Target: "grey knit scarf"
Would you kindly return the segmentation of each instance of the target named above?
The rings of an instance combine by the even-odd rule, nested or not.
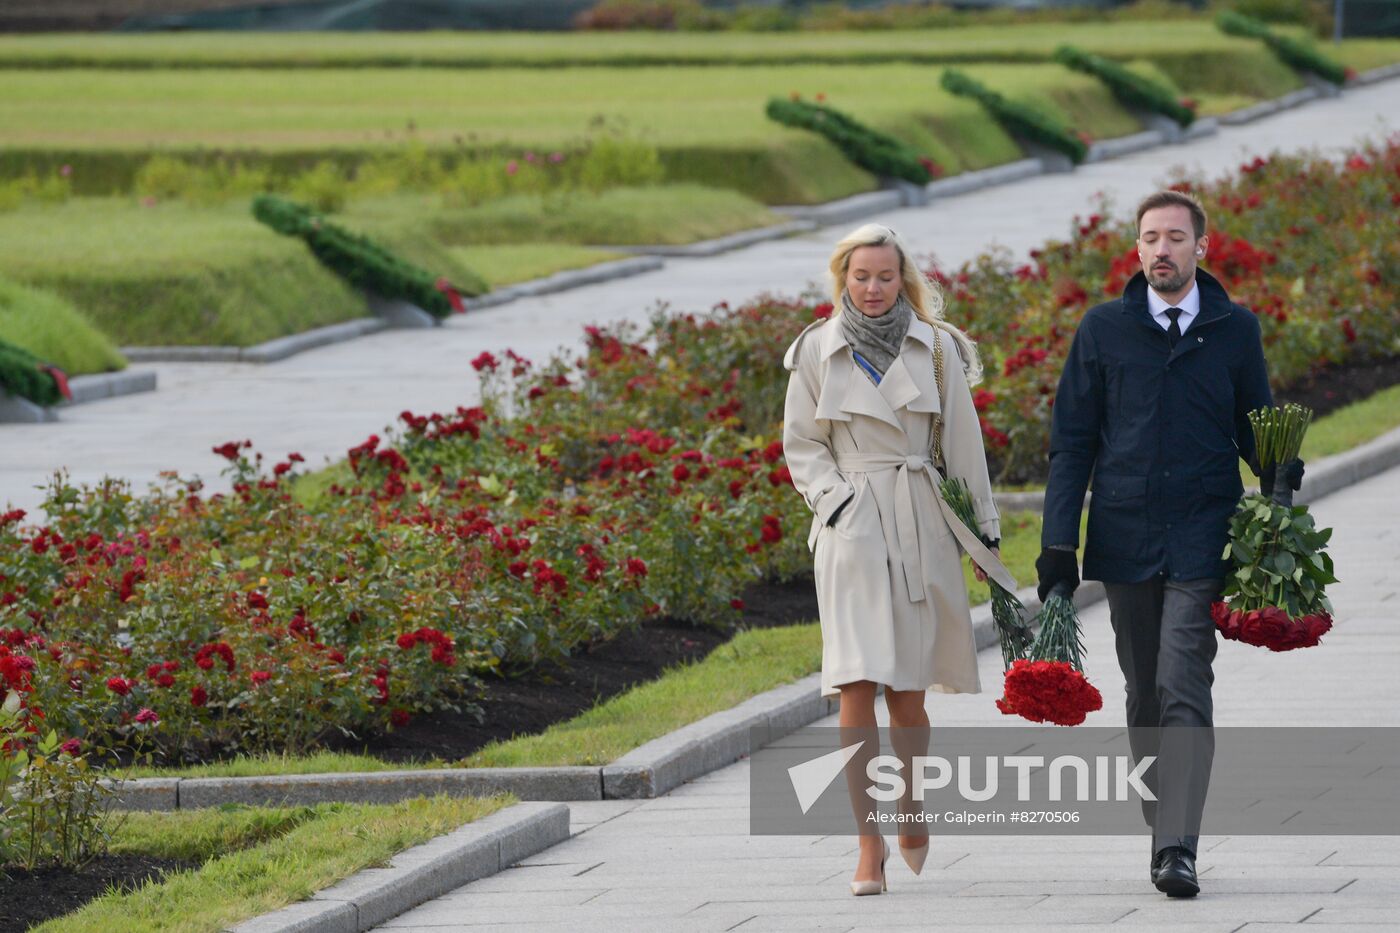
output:
[[[870,317],[854,306],[847,291],[842,293],[843,310],[840,316],[843,333],[851,347],[883,375],[899,354],[913,316],[913,307],[902,292],[889,310],[878,317]]]

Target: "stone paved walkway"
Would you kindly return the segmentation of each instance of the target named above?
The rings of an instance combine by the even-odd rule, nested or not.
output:
[[[1203,893],[1191,901],[1168,900],[1146,881],[1146,836],[936,836],[923,876],[915,877],[897,857],[890,863],[890,891],[884,896],[853,898],[847,885],[856,863],[853,837],[749,836],[747,759],[653,800],[570,803],[573,838],[509,869],[409,911],[381,929],[419,933],[450,931],[709,931],[1120,930],[1263,933],[1304,928],[1400,929],[1400,837],[1252,836],[1202,836],[1198,864]],[[1216,660],[1214,695],[1217,725],[1400,725],[1393,665],[1400,654],[1400,533],[1397,509],[1377,505],[1400,501],[1399,468],[1317,502],[1311,508],[1320,525],[1336,528],[1330,549],[1343,581],[1333,590],[1338,625],[1318,648],[1280,654],[1225,641]],[[1104,694],[1105,706],[1085,724],[1116,727],[1124,722],[1124,696],[1104,603],[1083,613],[1088,675]],[[936,736],[939,726],[1006,725],[990,694],[930,696],[928,707]],[[982,679],[989,692],[1001,683],[998,651],[981,652]],[[835,715],[817,725],[836,726]]]
[[[222,462],[209,448],[226,440],[249,438],[272,458],[298,450],[314,467],[383,428],[403,410],[432,411],[473,403],[477,380],[468,363],[479,351],[511,349],[539,360],[561,345],[576,346],[584,323],[642,319],[658,299],[682,309],[705,311],[718,301],[743,302],[764,291],[791,294],[821,277],[832,244],[845,228],[764,244],[712,258],[671,260],[658,272],[467,314],[434,331],[389,332],[314,351],[274,364],[157,364],[158,392],[86,404],[63,412],[60,424],[0,426],[0,502],[33,509],[42,498],[36,490],[56,468],[67,467],[76,480],[92,483],[105,474],[131,479],[141,489],[163,470],[202,475],[215,486]],[[1400,113],[1400,80],[1356,90],[1180,147],[1166,147],[1080,168],[1071,174],[1039,177],[874,218],[900,229],[915,251],[935,253],[946,267],[956,265],[995,243],[1022,254],[1049,236],[1065,236],[1074,213],[1088,215],[1096,191],[1113,196],[1124,212],[1179,164],[1216,176],[1254,154],[1316,146],[1332,152],[1360,137],[1378,138],[1396,129],[1395,115]]]

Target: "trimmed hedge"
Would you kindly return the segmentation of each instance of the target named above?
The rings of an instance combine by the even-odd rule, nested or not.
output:
[[[1073,131],[1030,107],[1011,101],[962,72],[952,69],[943,71],[940,83],[943,88],[953,94],[977,100],[1008,132],[1032,142],[1041,144],[1065,154],[1076,164],[1081,163],[1087,154],[1088,146]]]
[[[1216,16],[1216,24],[1221,31],[1232,36],[1258,39],[1264,42],[1282,62],[1296,70],[1315,74],[1332,83],[1340,86],[1347,82],[1347,70],[1338,62],[1320,52],[1311,45],[1288,36],[1276,33],[1260,20],[1229,10],[1223,10]]]
[[[933,176],[933,172],[914,150],[899,140],[870,128],[833,108],[800,100],[787,100],[771,98],[765,111],[769,118],[785,125],[808,130],[823,135],[839,148],[850,161],[878,176],[895,177],[916,184],[926,184]]]
[[[354,234],[328,221],[308,208],[277,196],[261,195],[253,200],[253,213],[256,219],[282,234],[302,237],[318,260],[353,285],[389,298],[399,298],[416,305],[439,319],[449,316],[453,309],[447,294],[438,287],[438,279],[429,272],[403,260],[367,237]],[[480,295],[489,289],[479,277],[473,276],[469,282],[454,283],[454,287],[470,296]]]
[[[1180,102],[1170,88],[1135,73],[1118,63],[1068,45],[1058,47],[1053,56],[1054,60],[1071,69],[1097,77],[1106,85],[1117,99],[1126,106],[1165,115],[1183,127],[1191,125],[1195,118],[1195,112]]]
[[[44,406],[54,405],[63,399],[56,380],[44,367],[43,362],[26,350],[4,341],[0,341],[0,387],[11,394]]]

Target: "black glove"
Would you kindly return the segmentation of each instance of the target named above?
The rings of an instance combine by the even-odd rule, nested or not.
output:
[[[1074,551],[1055,548],[1044,548],[1035,564],[1039,580],[1037,591],[1039,598],[1043,604],[1053,589],[1059,590],[1059,595],[1070,597],[1079,584],[1078,565]]]
[[[1293,492],[1299,489],[1304,475],[1304,461],[1298,457],[1286,463],[1265,467],[1260,473],[1260,492],[1269,497],[1275,502],[1286,507],[1292,507]]]

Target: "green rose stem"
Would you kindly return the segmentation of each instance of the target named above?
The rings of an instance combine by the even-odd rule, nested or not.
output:
[[[1004,669],[1009,669],[1014,661],[1025,657],[1025,652],[1032,639],[1032,634],[1025,621],[1025,607],[1015,596],[989,577],[987,581],[990,588],[993,618],[995,622],[1004,663]],[[969,490],[961,479],[954,477],[941,482],[939,488],[944,500],[967,528],[975,534],[979,534],[974,504]]]
[[[1297,457],[1307,430],[1313,416],[1313,410],[1290,402],[1281,408],[1268,407],[1255,410],[1248,415],[1255,437],[1257,458],[1261,469],[1291,461]]]

